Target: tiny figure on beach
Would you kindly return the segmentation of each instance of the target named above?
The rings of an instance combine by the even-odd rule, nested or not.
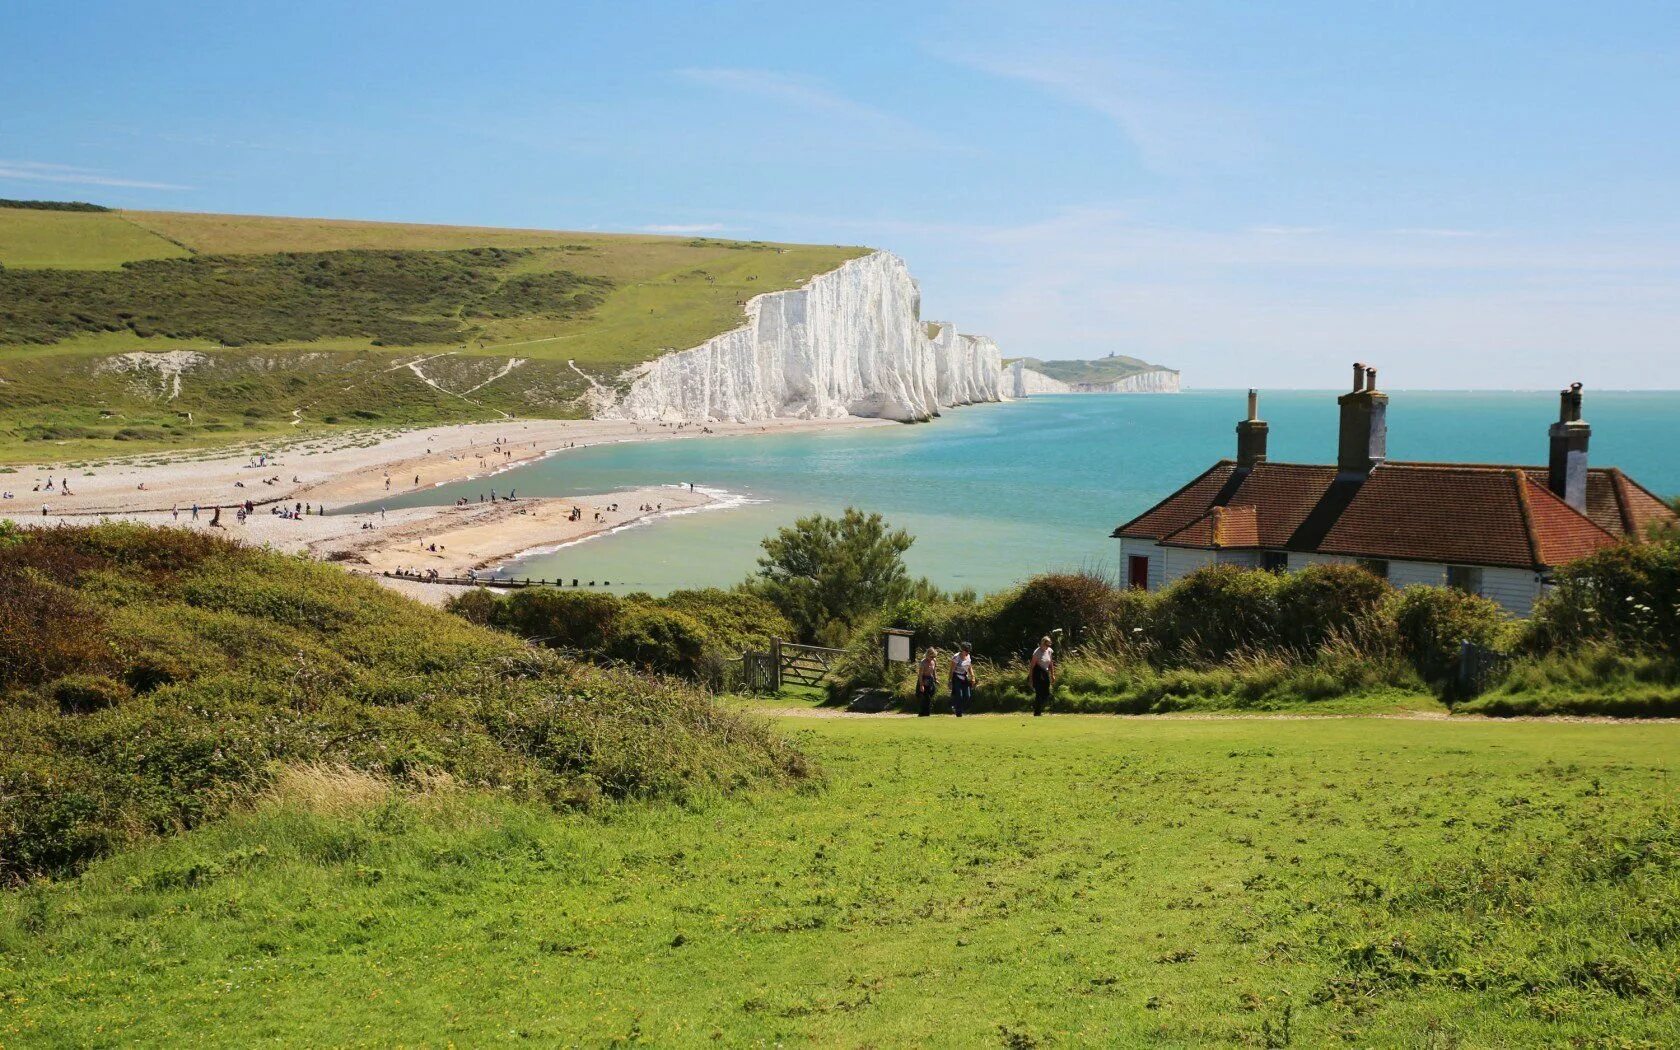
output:
[[[949,685],[953,712],[957,717],[962,717],[972,699],[975,682],[971,643],[963,642],[952,660]]]
[[[931,717],[933,698],[937,688],[937,670],[939,652],[937,647],[930,646],[926,649],[924,657],[918,665],[917,675],[916,694],[919,702],[918,717]]]
[[[1052,639],[1048,636],[1044,636],[1031,658],[1029,675],[1030,683],[1034,692],[1034,702],[1033,713],[1035,717],[1041,716],[1045,707],[1049,702],[1054,679],[1055,666]]]

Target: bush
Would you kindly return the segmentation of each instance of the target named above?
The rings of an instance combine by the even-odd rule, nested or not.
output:
[[[1278,643],[1280,576],[1228,565],[1214,565],[1192,572],[1163,592],[1155,607],[1155,640],[1167,656],[1188,660],[1222,660],[1241,650],[1267,650]]]
[[[126,684],[101,675],[77,674],[58,679],[51,687],[51,694],[61,713],[70,714],[84,714],[115,706],[132,695],[132,691]]]
[[[604,652],[606,656],[640,669],[676,674],[692,679],[699,678],[708,638],[705,628],[693,618],[681,612],[645,605],[633,605],[616,618]]]
[[[1404,653],[1425,681],[1439,686],[1453,684],[1458,676],[1461,643],[1465,641],[1492,648],[1497,647],[1510,622],[1503,609],[1491,600],[1455,590],[1437,587],[1415,586],[1396,592],[1385,603],[1384,613],[1393,624]]]
[[[641,669],[676,675],[717,685],[725,663],[748,649],[765,650],[772,638],[788,638],[793,629],[772,604],[754,594],[713,589],[675,592],[663,599],[635,593],[622,598],[604,593],[532,588],[497,596],[482,588],[453,597],[446,609],[477,624],[495,627],[587,660],[624,662]]]
[[[673,797],[809,775],[803,759],[760,722],[719,709],[701,692],[677,683],[584,666],[426,607],[329,566],[221,542],[184,540],[182,531],[94,525],[0,536],[0,646],[0,847],[0,883],[69,871],[137,836],[166,833],[214,818],[264,789],[276,762],[327,763],[394,779],[424,781],[444,772],[461,785],[504,790],[565,807],[624,797]],[[686,613],[644,614],[620,616],[637,626],[633,636],[693,657]],[[76,640],[73,648],[42,649],[56,638]]]
[[[1385,581],[1359,566],[1327,564],[1310,566],[1302,570],[1280,576],[1276,593],[1278,614],[1277,637],[1280,644],[1305,651],[1317,649],[1333,637],[1351,632],[1362,619],[1370,615],[1394,589]]]
[[[1108,632],[1115,624],[1120,592],[1106,580],[1093,574],[1061,573],[1038,576],[985,602],[982,611],[984,625],[973,640],[981,653],[995,659],[1026,658],[1045,635],[1060,627],[1066,646],[1078,646],[1091,637]]]
[[[1602,550],[1557,571],[1555,590],[1536,606],[1526,640],[1531,651],[1546,652],[1594,641],[1611,641],[1631,649],[1680,655],[1680,538],[1657,543],[1620,545]]]

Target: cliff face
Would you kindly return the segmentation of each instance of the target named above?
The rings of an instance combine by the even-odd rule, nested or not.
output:
[[[1000,393],[1009,398],[1025,398],[1037,394],[1069,393],[1074,388],[1063,382],[1026,367],[1023,361],[1015,361],[1005,369],[1000,382]]]
[[[599,397],[596,414],[602,417],[674,421],[751,420],[777,417],[826,418],[854,415],[909,421],[929,419],[944,407],[998,400],[1001,365],[998,348],[988,338],[963,335],[942,322],[931,339],[919,317],[919,291],[904,262],[888,252],[874,252],[814,278],[803,288],[757,296],[748,303],[746,324],[693,348],[668,354],[625,374],[630,390],[621,398]]]
[[[1180,391],[1180,372],[1168,369],[1157,369],[1131,375],[1112,382],[1096,384],[1075,384],[1074,392],[1109,393],[1175,393]]]
[[[1175,393],[1180,391],[1180,372],[1169,369],[1155,369],[1130,375],[1114,381],[1101,383],[1068,383],[1027,367],[1023,361],[1016,361],[1005,367],[1000,378],[999,393],[1006,398],[1023,398],[1038,394],[1075,393]]]

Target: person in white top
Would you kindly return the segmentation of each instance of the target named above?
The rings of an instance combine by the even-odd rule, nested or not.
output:
[[[970,642],[963,642],[952,660],[950,682],[951,704],[954,714],[961,718],[972,699],[975,680]]]
[[[1055,667],[1054,654],[1051,637],[1045,636],[1032,654],[1029,673],[1030,683],[1034,691],[1034,717],[1041,716],[1044,708],[1048,704],[1053,683]]]

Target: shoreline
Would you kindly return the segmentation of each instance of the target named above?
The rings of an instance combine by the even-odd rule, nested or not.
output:
[[[744,498],[716,489],[645,485],[580,498],[536,498],[389,510],[368,507],[386,493],[404,495],[462,481],[486,478],[568,451],[605,444],[834,430],[853,427],[898,425],[878,418],[842,417],[831,419],[778,419],[747,423],[680,424],[609,420],[511,420],[414,429],[393,434],[351,434],[298,442],[267,454],[243,448],[221,456],[168,462],[121,462],[73,471],[51,466],[23,466],[0,478],[0,488],[14,495],[0,504],[0,517],[28,527],[111,519],[210,531],[216,508],[222,508],[220,533],[247,542],[338,563],[435,605],[462,588],[379,576],[398,567],[453,576],[492,569],[547,550],[561,549],[666,517],[745,505]],[[280,505],[303,507],[305,514],[288,518],[276,513]],[[242,524],[234,511],[249,499],[254,508]],[[348,504],[365,508],[355,513],[319,513]]]

